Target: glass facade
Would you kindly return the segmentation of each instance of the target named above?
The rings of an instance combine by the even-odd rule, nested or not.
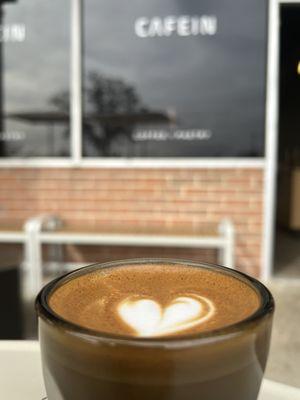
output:
[[[253,0],[206,0],[185,2],[181,0],[133,0],[126,5],[114,0],[83,0],[84,11],[83,20],[84,51],[82,55],[84,68],[82,157],[87,158],[124,158],[188,157],[192,158],[211,157],[264,157],[267,20],[267,0]],[[0,158],[72,157],[70,146],[70,30],[72,1],[2,0],[2,22],[0,28],[1,55],[0,60]]]
[[[1,115],[0,157],[15,157],[19,158],[34,157],[61,157],[70,155],[69,102],[70,24],[70,2],[58,0],[45,1],[35,0],[2,1],[2,22],[0,31],[1,59]]]
[[[85,84],[84,89],[83,155],[90,157],[260,157],[264,155],[265,88],[266,62],[267,2],[259,0],[206,0],[186,2],[182,0],[150,1],[133,0],[125,5],[116,0],[90,0],[85,2],[84,47]]]

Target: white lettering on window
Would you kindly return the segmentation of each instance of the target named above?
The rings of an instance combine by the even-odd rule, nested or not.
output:
[[[177,18],[174,16],[169,16],[164,19],[164,34],[165,36],[169,36],[174,32],[176,32],[177,27],[176,29]]]
[[[183,37],[202,35],[203,36],[212,36],[216,34],[218,29],[218,22],[217,17],[213,15],[193,16],[184,15],[178,16],[171,16],[173,15],[162,18],[156,16],[151,18],[143,17],[138,18],[135,22],[135,32],[137,36],[141,38],[168,37],[175,35]]]
[[[205,35],[215,35],[217,31],[217,18],[215,17],[208,16],[204,16],[200,19],[199,30],[200,34]]]
[[[16,24],[0,25],[0,42],[18,42],[16,43],[24,42],[26,38],[26,27],[24,24],[20,24],[14,23]]]
[[[159,37],[164,36],[164,27],[162,19],[158,17],[156,17],[151,20],[149,25],[148,36],[151,37]]]
[[[0,141],[3,142],[7,142],[11,141],[12,142],[21,141],[26,139],[26,133],[21,131],[8,131],[6,132],[0,132]]]
[[[182,16],[178,18],[177,23],[177,32],[179,36],[190,36],[191,32],[190,28],[191,24],[191,20],[190,17],[186,16]]]
[[[149,19],[144,17],[140,17],[142,18],[138,18],[135,22],[135,31],[136,35],[142,38],[146,38],[148,35],[148,31]]]

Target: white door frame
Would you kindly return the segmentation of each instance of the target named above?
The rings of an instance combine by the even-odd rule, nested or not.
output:
[[[269,7],[268,43],[267,82],[266,109],[266,162],[264,178],[265,182],[264,187],[264,210],[263,261],[262,259],[263,271],[262,277],[265,281],[272,276],[274,271],[274,265],[275,226],[276,210],[277,166],[278,142],[278,121],[279,111],[278,107],[279,101],[279,76],[280,22],[280,8],[282,4],[300,4],[300,0],[269,0]]]

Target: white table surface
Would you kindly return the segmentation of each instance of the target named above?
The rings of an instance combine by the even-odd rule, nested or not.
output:
[[[46,396],[43,382],[38,341],[0,341],[0,399],[11,400],[41,400]],[[259,400],[300,400],[300,389],[294,388],[280,383],[264,380]]]

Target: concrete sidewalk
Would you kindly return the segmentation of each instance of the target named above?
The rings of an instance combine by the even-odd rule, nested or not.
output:
[[[276,305],[273,334],[269,361],[268,363],[266,377],[273,380],[294,386],[300,387],[300,279],[296,278],[292,279],[279,278],[275,278],[267,284],[275,299]]]

